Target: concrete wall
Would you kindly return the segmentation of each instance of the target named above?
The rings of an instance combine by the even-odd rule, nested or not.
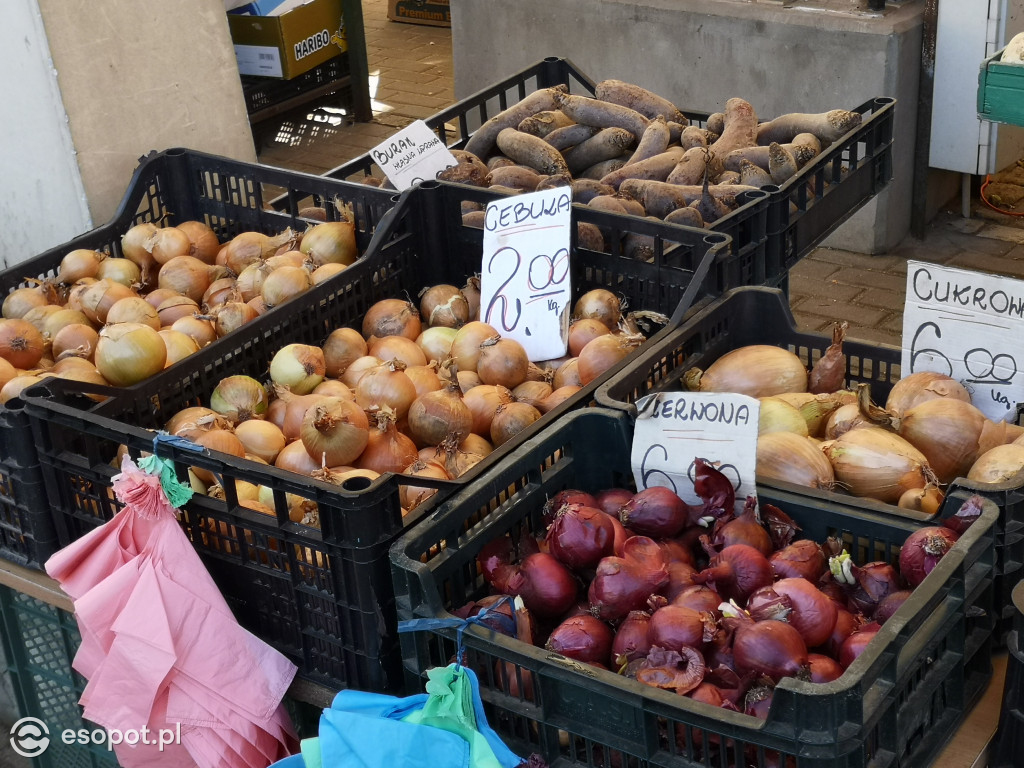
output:
[[[5,118],[0,129],[0,269],[10,266],[90,228],[92,224],[60,91],[36,0],[9,0],[4,7],[4,23],[0,25],[0,67]]]
[[[9,266],[112,218],[140,158],[151,151],[180,146],[253,162],[256,156],[222,0],[174,0],[170,2],[140,2],[136,0],[13,0],[13,15],[7,8],[0,29],[0,62],[11,115],[0,128],[0,252]]]
[[[896,96],[893,184],[831,237],[828,244],[869,254],[894,246],[908,231],[923,3],[916,0],[880,13],[849,12],[850,2],[810,6],[801,2],[788,9],[775,2],[744,3],[719,0],[521,0],[505,3],[494,0],[451,0],[456,98],[464,97],[545,57],[566,56],[593,79],[618,78],[642,85],[680,105],[702,111],[718,111],[729,97],[740,96],[750,101],[761,116],[772,117],[791,111],[817,112],[840,107],[854,107],[876,96]]]

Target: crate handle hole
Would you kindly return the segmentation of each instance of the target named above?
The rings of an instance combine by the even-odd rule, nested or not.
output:
[[[349,478],[343,482],[341,486],[344,490],[354,492],[363,491],[370,487],[372,480],[366,477],[357,477]]]

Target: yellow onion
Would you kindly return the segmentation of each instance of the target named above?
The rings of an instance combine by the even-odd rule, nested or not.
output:
[[[240,275],[246,266],[257,261],[266,259],[274,254],[278,248],[293,241],[294,235],[293,230],[288,229],[277,236],[271,237],[259,232],[245,232],[241,233],[228,242],[218,254],[217,263],[221,262],[236,275]]]
[[[12,365],[4,359],[0,357],[0,389],[9,382],[9,381],[19,375],[19,371]]]
[[[457,447],[462,451],[470,454],[474,454],[485,457],[494,451],[494,447],[485,437],[471,432]]]
[[[645,342],[645,338],[639,334],[609,334],[594,338],[586,345],[576,359],[580,385],[585,386],[610,370]]]
[[[993,447],[979,456],[967,473],[967,479],[982,483],[1003,483],[1015,478],[1024,468],[1024,445],[1017,443],[1011,443]]]
[[[616,331],[622,318],[621,309],[621,303],[616,295],[605,289],[593,289],[579,298],[574,306],[573,320],[596,319],[600,321],[611,331]]]
[[[120,283],[107,279],[103,279],[89,285],[80,295],[80,309],[91,322],[100,325],[106,322],[106,317],[110,307],[120,299],[137,295],[132,289]]]
[[[757,445],[756,477],[758,481],[780,481],[810,488],[830,490],[833,486],[835,479],[831,464],[818,446],[808,437],[791,432],[780,431],[759,435]]]
[[[569,325],[568,340],[568,351],[571,356],[577,357],[586,345],[596,337],[609,334],[610,330],[602,321],[596,318],[584,318],[574,321]]]
[[[579,358],[574,357],[567,360],[560,366],[556,370],[552,380],[552,385],[556,391],[570,385],[571,386],[582,387],[582,381],[579,372]]]
[[[535,407],[523,402],[514,402],[508,404],[500,405],[496,410],[491,423],[490,432],[491,441],[495,447],[500,446],[517,435],[543,416]]]
[[[758,434],[762,435],[774,432],[791,432],[805,437],[809,436],[807,423],[799,410],[788,402],[777,397],[760,397]]]
[[[323,466],[337,466],[350,464],[356,460],[367,445],[369,424],[365,414],[359,406],[352,402],[338,399],[329,399],[310,408],[305,414],[300,432],[300,439],[308,454],[315,459],[319,458]]]
[[[475,370],[483,384],[499,385],[512,389],[525,381],[529,365],[527,352],[520,343],[515,340],[494,335],[481,343]]]
[[[935,483],[929,483],[923,488],[913,488],[906,491],[897,502],[897,506],[903,509],[918,512],[928,516],[932,516],[938,513],[944,500],[944,494]]]
[[[252,419],[238,423],[235,429],[235,434],[242,443],[248,454],[252,454],[268,463],[273,463],[280,452],[287,444],[287,440],[279,427],[268,421],[261,419]]]
[[[138,296],[131,296],[120,299],[111,306],[107,314],[105,323],[109,325],[127,322],[137,323],[147,325],[155,330],[160,330],[161,322],[156,309],[143,298]]]
[[[450,353],[459,372],[470,371],[476,371],[477,363],[483,342],[497,335],[496,331],[491,325],[478,321],[471,321],[458,330],[452,341]]]
[[[396,413],[390,409],[385,407],[375,414],[375,424],[370,427],[366,446],[356,463],[356,468],[371,470],[379,474],[389,472],[400,473],[417,458],[417,449],[412,439],[398,431],[396,427]]]
[[[314,269],[311,274],[311,278],[314,286],[319,285],[335,276],[346,269],[345,265],[337,263],[325,264]]]
[[[443,461],[446,472],[453,478],[461,477],[484,458],[486,454],[479,454],[468,452],[462,448],[462,444],[453,437],[442,442],[439,448],[441,455],[439,459]]]
[[[48,315],[43,321],[43,326],[41,330],[45,338],[54,339],[59,332],[64,328],[70,325],[84,325],[92,327],[91,323],[85,315],[81,311],[67,308],[62,308]]]
[[[51,303],[45,294],[36,287],[23,287],[14,290],[4,299],[0,313],[4,319],[23,319],[28,312],[32,309],[45,306]]]
[[[189,255],[192,247],[190,239],[185,231],[172,227],[161,227],[156,230],[145,243],[145,247],[150,252],[157,264],[163,265],[177,256]]]
[[[413,383],[416,390],[416,396],[418,397],[428,392],[435,391],[442,387],[442,382],[437,370],[436,362],[428,365],[407,367],[405,373]]]
[[[728,352],[709,366],[706,371],[694,368],[684,373],[684,383],[690,391],[731,392],[759,398],[789,392],[803,392],[807,390],[807,371],[802,362],[795,354],[786,349],[769,345],[748,345]]]
[[[297,267],[310,267],[305,254],[298,250],[286,250],[284,245],[278,252],[266,259],[265,263],[269,268],[272,271],[284,266]]]
[[[47,326],[53,316],[63,311],[59,305],[53,304],[49,304],[30,309],[20,319],[31,324],[39,333],[44,333]]]
[[[540,381],[528,380],[519,385],[512,390],[512,394],[517,402],[524,402],[538,409],[541,402],[553,393],[553,389],[550,384]]]
[[[296,395],[281,387],[275,387],[275,398],[270,404],[267,411],[266,419],[280,428],[289,441],[298,439],[303,419],[309,408],[328,399],[326,396],[313,394],[303,395]]]
[[[271,309],[296,297],[308,291],[313,285],[310,273],[303,267],[285,266],[276,269],[266,276],[260,288],[260,294],[267,308]]]
[[[934,475],[924,454],[900,436],[877,427],[866,427],[851,430],[822,446],[832,466],[838,483],[855,496],[866,497],[893,504],[909,489],[924,488],[927,483],[934,480]]]
[[[456,381],[462,393],[465,394],[473,388],[481,386],[482,382],[475,371],[463,371],[459,370],[456,375]]]
[[[301,440],[296,439],[289,443],[279,453],[274,463],[275,467],[310,477],[314,472],[322,468],[322,461],[318,461],[310,456]]]
[[[971,401],[970,395],[961,383],[947,375],[928,371],[919,371],[908,376],[895,383],[891,389],[885,405],[886,410],[898,415],[908,411],[916,405],[927,400],[947,397],[967,402]]]
[[[200,221],[190,220],[177,225],[177,229],[185,232],[190,244],[188,254],[208,264],[214,264],[217,254],[221,247],[216,233],[206,224]]]
[[[850,430],[866,426],[874,426],[874,422],[864,415],[858,403],[848,403],[835,410],[829,417],[826,423],[824,438],[831,440],[836,439]]]
[[[27,320],[12,318],[0,319],[0,356],[16,368],[24,370],[32,369],[38,364],[43,356],[45,348],[45,341],[39,330]]]
[[[250,482],[239,479],[234,479],[233,484],[236,498],[239,503],[246,501],[258,501],[258,496],[260,487]],[[227,500],[227,493],[224,486],[218,483],[210,486],[207,490],[207,495],[218,500]]]
[[[211,451],[215,451],[239,458],[244,458],[245,450],[240,440],[230,430],[214,428],[203,432],[192,438],[195,443]],[[211,471],[194,465],[191,469],[202,482],[209,486],[216,482],[216,478]]]
[[[473,414],[465,403],[461,392],[456,384],[448,382],[440,389],[415,398],[408,410],[409,430],[419,445],[438,445],[447,437],[454,434],[458,436],[458,443],[472,431]]]
[[[230,301],[239,301],[241,297],[235,286],[235,280],[230,277],[222,277],[212,282],[202,298],[201,304],[206,311]]]
[[[581,387],[577,385],[564,385],[557,388],[549,395],[539,402],[536,407],[543,415],[562,405],[571,397],[581,390]]]
[[[10,400],[20,395],[22,391],[42,381],[44,377],[42,375],[26,374],[22,374],[9,379],[0,390],[0,404],[5,404]]]
[[[270,364],[270,376],[275,385],[285,387],[294,394],[300,395],[309,394],[323,380],[325,373],[325,364],[323,352],[319,347],[295,343],[287,345],[276,353]]]
[[[355,393],[341,381],[332,379],[325,379],[315,388],[311,394],[327,397],[336,397],[355,402]]]
[[[265,260],[261,260],[252,263],[245,267],[235,280],[235,286],[240,295],[242,300],[247,302],[256,297],[261,295],[261,290],[263,283],[272,270]]]
[[[401,361],[406,367],[427,365],[427,358],[416,342],[403,336],[386,336],[374,338],[368,349],[368,354],[375,356],[385,362],[396,360]]]
[[[368,354],[368,347],[366,342],[358,331],[352,328],[342,327],[331,332],[323,344],[322,349],[325,360],[325,369],[327,377],[339,378],[353,361]]]
[[[843,405],[858,402],[856,393],[846,390],[841,390],[836,392],[816,394],[808,393],[780,393],[771,397],[782,400],[797,408],[807,425],[807,431],[810,436],[824,436],[826,427],[829,417]]]
[[[103,386],[108,386],[109,384],[95,368],[90,366],[89,368],[81,367],[72,368],[55,373],[55,377],[65,380],[74,381]],[[108,398],[104,395],[86,393],[85,396],[96,402],[102,402]]]
[[[171,326],[181,318],[197,316],[200,312],[198,303],[194,300],[180,294],[176,294],[162,301],[157,308],[157,313],[163,327]]]
[[[212,322],[198,316],[186,316],[176,320],[168,327],[172,330],[183,333],[193,339],[200,349],[216,340],[217,334]]]
[[[162,370],[166,361],[166,347],[158,332],[149,326],[136,323],[121,323],[104,327],[100,332],[94,357],[96,367],[106,380],[114,386],[130,386],[146,379]]]
[[[131,288],[142,282],[142,273],[140,267],[129,259],[123,258],[107,258],[100,263],[97,270],[96,278],[101,280],[108,279]]]
[[[390,361],[369,369],[359,379],[354,389],[355,399],[361,408],[368,409],[375,407],[391,409],[399,420],[404,418],[409,412],[410,407],[417,397],[415,385],[405,373],[405,365],[398,361]]]
[[[400,487],[400,503],[404,514],[414,509],[435,494],[438,489],[421,486],[407,485],[403,483]],[[413,477],[433,478],[439,480],[450,480],[451,478],[443,466],[433,461],[427,462],[417,459],[404,469],[403,474]]]
[[[392,335],[401,335],[415,341],[423,330],[418,309],[410,302],[399,299],[384,299],[373,304],[364,316],[362,324],[362,335],[367,339]]]
[[[309,229],[303,234],[299,248],[302,253],[306,254],[316,266],[332,263],[350,265],[359,257],[355,234],[355,223],[350,221],[323,222]]]
[[[218,338],[225,336],[258,317],[258,313],[246,303],[229,301],[214,308],[213,314],[215,330]]]
[[[209,265],[194,257],[186,255],[179,255],[171,259],[162,265],[158,274],[158,287],[174,290],[198,303],[213,281],[223,275],[223,269],[218,267]]]
[[[427,361],[434,361],[441,362],[450,356],[454,340],[457,334],[457,329],[440,326],[425,329],[415,341],[423,352]]]
[[[151,222],[146,222],[131,227],[123,236],[121,242],[121,250],[125,258],[130,260],[140,267],[144,283],[148,281],[148,277],[157,267],[155,260],[145,244],[157,230],[156,225]]]
[[[199,346],[193,338],[181,332],[167,328],[158,330],[167,352],[166,357],[165,368],[170,366],[199,351]]]
[[[358,384],[359,380],[370,370],[377,368],[384,362],[372,355],[366,355],[356,359],[346,367],[341,377],[342,382],[354,390]]]
[[[191,406],[178,411],[165,423],[164,428],[169,434],[181,436],[190,439],[202,432],[211,429],[230,429],[230,423],[211,409],[203,406]]]
[[[463,401],[470,410],[472,417],[471,432],[483,436],[489,436],[491,424],[498,406],[513,403],[514,399],[512,391],[501,385],[481,385],[470,389],[463,395]]]
[[[101,262],[107,258],[106,254],[91,249],[74,249],[66,254],[62,259],[58,270],[57,281],[66,285],[72,284],[84,277],[96,277]]]
[[[233,422],[241,422],[250,419],[263,417],[267,411],[269,398],[266,390],[260,382],[251,377],[243,375],[233,375],[220,380],[210,396],[209,408]]]
[[[898,433],[925,456],[940,483],[947,483],[966,474],[980,455],[995,446],[1012,442],[1024,433],[1024,428],[1002,422],[992,422],[976,407],[967,402],[949,397],[942,397],[921,402],[902,414],[898,421]]]
[[[421,293],[420,302],[420,312],[422,319],[428,327],[445,327],[457,329],[470,320],[469,304],[462,292],[456,286],[445,284],[439,284],[426,289]]]

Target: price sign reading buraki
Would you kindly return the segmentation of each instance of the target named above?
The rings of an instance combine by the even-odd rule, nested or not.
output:
[[[538,192],[503,198],[488,204],[485,216],[481,278],[481,320],[495,328],[501,335],[518,341],[525,349],[531,362],[562,357],[566,353],[571,290],[570,265],[571,189],[566,186]]]
[[[369,153],[398,191],[403,191],[425,180],[433,180],[439,172],[456,165],[458,161],[423,120],[417,120],[374,148]]]
[[[905,376],[918,371],[930,371],[950,375],[964,385],[971,394],[972,402],[989,418],[996,422],[1016,418],[1016,404],[1024,398],[1024,374],[1021,370],[1024,346],[1024,281],[910,260],[907,266],[907,283],[904,313],[901,368]]]
[[[755,471],[760,402],[755,398],[739,394],[686,392],[653,394],[639,399],[636,404],[638,411],[631,452],[631,464],[637,489],[658,486],[668,487],[690,505],[702,503],[694,492],[694,462],[697,457],[706,459],[732,480],[736,493],[736,512],[741,511],[748,495],[756,495]]]

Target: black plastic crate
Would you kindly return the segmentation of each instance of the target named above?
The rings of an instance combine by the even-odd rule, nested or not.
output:
[[[865,768],[928,765],[983,690],[991,674],[995,505],[985,501],[983,517],[967,531],[856,662],[839,680],[821,686],[787,678],[779,683],[766,721],[716,708],[584,665],[473,625],[463,635],[466,663],[478,672],[491,725],[522,755],[537,750],[551,763],[588,766],[661,766],[679,768],[734,765]],[[569,414],[543,436],[524,445],[485,478],[444,502],[431,517],[397,542],[391,551],[399,618],[452,618],[451,610],[488,593],[476,559],[483,546],[500,535],[542,532],[543,503],[559,490],[633,486],[629,462],[633,421],[623,413],[595,407]],[[878,559],[894,562],[907,535],[926,524],[766,488],[758,488],[761,501],[778,505],[803,527],[801,535],[818,541],[837,534],[857,562]],[[403,634],[403,660],[413,676],[445,662],[456,652],[455,629]],[[502,679],[518,681],[518,694],[502,684]],[[681,731],[687,734],[683,744],[666,735]],[[699,745],[727,745],[724,749],[699,749]],[[504,677],[496,676],[496,664],[503,663]]]
[[[243,624],[294,660],[304,676],[336,686],[387,690],[399,685],[399,661],[387,548],[404,527],[419,519],[429,507],[422,506],[403,518],[399,498],[401,483],[439,488],[439,496],[449,494],[507,455],[517,443],[544,429],[562,412],[591,403],[599,378],[456,481],[405,480],[399,475],[387,475],[371,483],[338,487],[244,460],[201,458],[184,448],[159,445],[158,454],[175,460],[182,478],[189,464],[201,464],[225,478],[242,478],[276,489],[276,519],[237,508],[235,500],[196,499],[185,509],[183,525]],[[335,327],[360,324],[367,309],[379,299],[417,293],[421,287],[442,282],[460,284],[480,269],[482,230],[464,226],[450,188],[431,183],[405,194],[366,257],[333,279],[293,300],[286,309],[256,319],[217,346],[199,352],[168,371],[139,384],[96,406],[79,398],[64,385],[50,382],[22,396],[32,425],[58,540],[64,545],[112,517],[119,507],[110,492],[113,458],[120,443],[135,453],[153,449],[153,433],[181,408],[206,401],[220,379],[237,373],[264,379],[272,354],[289,342],[320,344]],[[577,211],[577,219],[596,222],[611,232],[612,254],[574,249],[572,280],[576,294],[603,286],[629,299],[631,306],[657,309],[680,319],[696,299],[710,300],[706,279],[716,251],[729,243],[724,235],[592,211]],[[298,495],[319,504],[322,531],[289,522],[285,493]],[[635,231],[656,236],[656,255],[650,264],[620,254],[626,235]]]
[[[692,367],[704,369],[727,352],[749,344],[770,344],[790,349],[810,368],[831,345],[831,336],[797,331],[786,297],[779,289],[750,287],[730,291],[718,302],[693,315],[685,324],[640,352],[635,369],[621,371],[597,390],[597,404],[636,414],[635,402],[645,395],[661,391],[685,391],[682,376]],[[1000,634],[1005,633],[1012,611],[1010,592],[1024,573],[1024,470],[1011,480],[997,484],[982,484],[959,477],[947,490],[960,489],[990,498],[1001,510],[996,529],[998,562],[995,605],[1002,615]],[[847,358],[846,386],[868,383],[874,401],[884,403],[892,387],[900,378],[901,351],[898,347],[847,340],[842,345]],[[911,514],[894,505],[839,493],[804,488],[772,480],[766,484],[836,503],[851,504],[878,512],[904,516]],[[950,500],[941,514],[950,515]]]
[[[788,270],[890,182],[892,175],[891,152],[895,99],[880,96],[853,109],[863,116],[861,124],[828,147],[780,187],[770,186],[767,207],[758,200],[751,201],[727,216],[709,225],[710,230],[729,234],[733,239],[732,259],[721,262],[718,276],[720,290],[747,285],[772,285],[788,290]],[[472,133],[487,120],[536,90],[561,84],[568,86],[570,93],[592,97],[596,83],[567,59],[550,57],[472,95],[424,121],[449,148],[461,148]],[[351,179],[373,174],[376,165],[368,153],[327,172],[328,177]],[[703,126],[710,113],[680,105],[691,124]]]
[[[346,184],[316,176],[238,161],[184,149],[170,149],[143,157],[129,182],[125,196],[109,222],[0,273],[0,297],[28,284],[29,279],[55,279],[62,257],[73,249],[86,248],[121,257],[121,236],[133,225],[147,221],[165,227],[189,220],[201,220],[212,228],[223,242],[244,231],[257,230],[271,235],[291,227],[300,231],[312,222],[298,218],[299,209],[313,205],[324,207],[330,220],[338,220],[343,205],[348,205],[356,226],[357,243],[362,254],[368,247],[376,225],[393,204],[392,193],[360,185]],[[21,437],[29,424],[20,411],[0,406],[0,557],[39,569],[56,547],[48,504],[39,492],[42,482],[33,446]],[[270,195],[281,191],[275,211],[266,208]]]
[[[342,53],[298,76],[288,80],[255,76],[240,75],[247,112],[252,123],[259,123],[324,96],[339,92],[339,105],[352,106],[352,85],[348,53]]]
[[[1002,703],[998,728],[991,746],[989,768],[1017,768],[1024,757],[1024,579],[1017,584],[1012,593],[1012,606],[1013,610],[1012,625],[1006,639],[1008,653]]]
[[[38,768],[115,768],[119,765],[113,753],[104,745],[64,744],[60,734],[67,729],[77,732],[82,729],[92,732],[100,727],[84,719],[78,701],[85,687],[85,681],[70,665],[80,643],[80,635],[73,615],[32,597],[0,585],[0,638],[7,663],[7,674],[11,682],[20,716],[39,719],[49,728],[49,744],[32,762]]]

